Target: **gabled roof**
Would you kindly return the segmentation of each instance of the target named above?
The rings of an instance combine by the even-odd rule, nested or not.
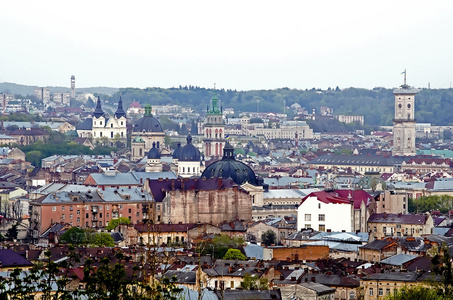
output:
[[[422,225],[426,224],[427,218],[428,220],[428,215],[414,215],[398,214],[378,213],[374,213],[369,217],[368,222],[369,223],[386,223],[405,224],[409,224]]]
[[[4,267],[26,267],[33,266],[33,263],[32,263],[23,257],[12,250],[10,249],[0,249],[0,262],[3,268]]]

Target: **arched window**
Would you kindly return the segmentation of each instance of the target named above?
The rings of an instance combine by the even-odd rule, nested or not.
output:
[[[182,173],[186,172],[185,171],[185,167],[182,167]]]
[[[161,142],[157,141],[156,146],[158,149],[160,147],[160,143]]]
[[[139,151],[139,155],[141,158],[142,154],[142,148],[140,148]]]
[[[113,123],[111,123],[111,128],[113,128]]]

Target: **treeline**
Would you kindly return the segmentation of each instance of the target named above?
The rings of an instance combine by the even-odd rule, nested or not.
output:
[[[108,155],[117,149],[107,146],[107,143],[99,144],[92,150],[88,147],[72,141],[71,137],[66,136],[58,132],[50,131],[50,136],[49,141],[46,142],[38,141],[30,145],[17,147],[26,154],[26,161],[31,162],[33,166],[41,167],[41,159],[54,155]]]
[[[275,112],[280,113],[284,112],[292,114],[290,110],[284,108],[296,103],[307,109],[310,114],[314,108],[318,114],[321,106],[333,107],[334,114],[365,115],[365,123],[373,126],[392,125],[392,120],[394,116],[394,97],[392,89],[376,88],[371,90],[355,88],[340,89],[332,88],[325,90],[316,89],[304,90],[281,88],[282,89],[266,90],[240,91],[228,89],[219,89],[215,91],[223,107],[233,107],[236,112],[251,111],[257,111],[259,106],[259,112]],[[175,88],[148,88],[144,89],[132,88],[123,88],[110,97],[103,97],[116,102],[121,95],[126,108],[132,101],[138,101],[143,105],[148,103],[155,105],[177,104],[191,107],[198,111],[205,111],[214,92],[212,89],[191,86]],[[453,109],[453,89],[423,89],[416,96],[415,108],[417,123],[428,122],[434,125],[452,125],[453,121],[448,113]]]
[[[414,213],[420,213],[429,212],[437,210],[442,213],[446,213],[451,210],[453,210],[453,196],[447,195],[432,195],[430,196],[424,196],[417,199],[409,199],[409,212]]]

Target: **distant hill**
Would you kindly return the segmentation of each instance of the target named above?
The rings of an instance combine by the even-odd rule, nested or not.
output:
[[[34,94],[34,89],[39,86],[30,86],[17,84],[13,83],[4,82],[0,84],[0,92],[3,93],[18,94],[23,96],[32,95]],[[119,88],[101,87],[91,87],[89,88],[76,88],[76,93],[95,93],[107,95],[111,95],[119,91]],[[58,92],[70,92],[70,87],[45,87],[50,89],[51,93]]]

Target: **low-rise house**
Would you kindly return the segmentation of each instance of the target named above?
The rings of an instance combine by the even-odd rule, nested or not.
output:
[[[384,259],[397,254],[398,244],[391,238],[380,240],[375,240],[363,246],[359,247],[359,258],[365,261],[374,262],[378,262]]]
[[[381,273],[374,273],[367,276],[361,278],[360,282],[360,286],[364,292],[364,300],[378,299],[382,299],[387,296],[393,295],[395,292],[403,287],[409,287],[414,286],[420,284],[418,280],[420,274],[416,272],[392,272],[389,271]]]
[[[31,269],[34,265],[30,261],[26,259],[22,256],[10,249],[0,249],[0,272],[4,272],[11,271],[14,269],[18,268],[22,270],[27,270]]]
[[[379,214],[375,213],[370,216],[368,220],[368,232],[370,232],[370,239],[381,239],[390,236],[419,236],[431,234],[434,227],[434,221],[430,214],[418,215],[396,214],[391,214],[383,213]]]
[[[360,281],[358,277],[351,275],[326,274],[318,273],[305,273],[302,278],[302,283],[309,283],[307,282],[319,283],[329,287],[335,289],[335,294],[334,299],[357,299],[360,285]],[[327,299],[332,299],[331,297]]]
[[[281,246],[273,246],[267,247],[263,249],[263,260],[271,260],[294,261],[315,261],[315,260],[329,257],[329,247],[316,245],[311,246],[307,245],[301,245],[303,246],[289,248]]]

